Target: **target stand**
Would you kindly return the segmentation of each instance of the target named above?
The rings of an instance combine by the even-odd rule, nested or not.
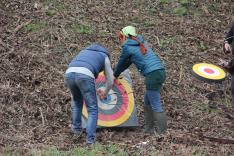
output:
[[[200,63],[193,65],[192,72],[192,74],[197,78],[201,80],[209,83],[213,82],[217,82],[220,83],[225,79],[226,75],[226,72],[225,74],[224,70],[217,66],[212,64],[204,63]]]
[[[98,104],[98,122],[97,124],[98,128],[103,127],[133,127],[138,126],[137,112],[136,109],[134,101],[133,91],[132,90],[131,85],[128,80],[130,77],[128,69],[127,71],[123,72],[123,78],[119,79],[115,81],[112,88],[109,92],[106,99],[102,100],[97,96]],[[104,89],[105,85],[105,77],[103,73],[102,74],[101,72],[96,80],[96,88],[99,89]],[[85,129],[88,116],[87,109],[85,105],[85,103],[83,108],[82,115],[83,113],[82,123],[82,127]]]

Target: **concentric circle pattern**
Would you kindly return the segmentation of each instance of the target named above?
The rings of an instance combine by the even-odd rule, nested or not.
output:
[[[226,75],[226,72],[225,74],[224,70],[217,66],[212,64],[204,63],[199,63],[194,65],[192,70],[194,75],[198,78],[202,79],[203,80],[217,81],[221,81],[225,79]]]
[[[134,99],[132,90],[129,85],[127,81],[123,79],[120,79],[115,81],[113,86],[111,90],[109,92],[106,99],[104,100],[100,100],[98,96],[98,105],[99,109],[98,118],[98,126],[105,127],[112,127],[120,125],[127,121],[131,115],[134,110]],[[101,73],[96,80],[96,84],[97,88],[104,88],[105,84],[105,78],[103,74],[104,73]],[[86,107],[84,105],[83,110],[83,115],[87,120],[88,116],[88,115]]]

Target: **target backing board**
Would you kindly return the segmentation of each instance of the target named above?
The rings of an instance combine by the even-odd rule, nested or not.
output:
[[[193,65],[192,72],[192,74],[197,78],[204,81],[209,82],[220,82],[224,80],[226,76],[226,72],[225,74],[224,70],[217,66],[212,64],[204,63],[200,63]]]
[[[98,105],[98,124],[97,122],[98,127],[127,127],[138,126],[137,112],[136,109],[134,101],[133,91],[132,90],[131,85],[126,79],[122,78],[122,79],[115,80],[112,88],[109,92],[106,99],[102,100],[101,101],[97,95]],[[105,84],[105,77],[103,73],[101,73],[96,80],[96,88],[100,89],[104,88]],[[88,116],[87,110],[85,104],[82,112],[83,116],[82,123],[82,127],[85,129]]]

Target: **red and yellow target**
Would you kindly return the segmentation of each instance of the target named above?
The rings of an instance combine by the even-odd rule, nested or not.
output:
[[[226,75],[226,72],[225,74],[224,70],[217,66],[212,64],[204,63],[198,63],[193,66],[192,71],[193,75],[199,79],[210,82],[216,82],[223,81],[225,79]]]
[[[137,123],[132,123],[132,121],[137,121],[133,119],[130,118],[136,118],[136,109],[135,109],[133,92],[128,82],[124,79],[120,79],[115,81],[113,86],[111,90],[109,92],[107,96],[107,99],[103,100],[100,100],[97,96],[98,102],[98,126],[103,127],[111,127],[120,126],[137,125]],[[102,72],[96,80],[96,87],[99,88],[103,88],[105,85],[105,77]],[[83,111],[83,115],[86,120],[88,116],[87,110],[84,104]]]

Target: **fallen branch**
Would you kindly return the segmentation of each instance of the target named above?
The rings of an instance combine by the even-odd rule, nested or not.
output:
[[[179,75],[180,73],[179,78],[178,85],[179,85],[182,79],[183,75],[183,66],[181,64],[180,68],[180,72]]]
[[[40,106],[39,110],[40,108],[40,112],[42,120],[42,124],[44,127],[45,123],[44,116],[43,115],[42,108]]]
[[[230,139],[228,139],[218,138],[205,136],[201,134],[199,137],[203,140],[204,140],[204,138],[209,140],[210,141],[217,142],[223,144],[234,144],[234,140]]]
[[[23,23],[19,25],[14,29],[14,33],[15,33],[20,30],[20,29],[24,27],[32,22],[32,20],[30,20],[28,21]]]

